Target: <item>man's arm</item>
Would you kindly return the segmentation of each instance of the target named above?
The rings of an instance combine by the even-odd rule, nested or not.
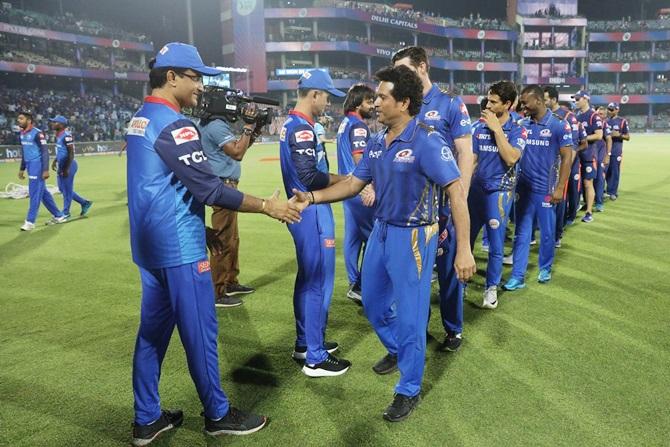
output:
[[[66,136],[64,140],[68,153],[68,157],[62,169],[61,173],[60,173],[62,177],[69,177],[69,169],[74,159],[74,153],[73,136]]]
[[[43,133],[35,133],[35,139],[34,141],[40,150],[41,156],[42,178],[46,180],[49,178],[48,149],[46,145],[46,139]]]
[[[444,187],[449,197],[451,212],[457,238],[457,247],[456,256],[454,262],[454,267],[458,279],[462,282],[468,281],[476,272],[476,266],[470,245],[470,220],[465,191],[462,180],[457,180]]]
[[[608,135],[605,140],[606,146],[606,153],[602,163],[605,165],[609,165],[610,161],[610,158],[612,150],[613,140],[611,135]]]
[[[342,180],[326,188],[314,191],[306,192],[302,192],[295,189],[293,191],[297,198],[297,203],[304,204],[303,209],[310,204],[329,203],[340,201],[354,196],[360,193],[367,184],[367,182],[352,175],[346,177]]]
[[[464,191],[469,191],[472,176],[474,168],[474,156],[472,150],[472,139],[470,134],[456,138],[454,141],[457,164],[461,173],[461,181],[463,184]]]
[[[551,203],[557,204],[563,200],[565,186],[570,172],[573,159],[573,152],[572,146],[564,146],[560,148],[560,154],[561,162],[559,170],[559,177],[557,186],[552,195]]]
[[[602,129],[598,129],[592,134],[587,136],[587,142],[591,143],[602,139],[603,137],[603,131]]]
[[[348,178],[345,176],[341,176],[320,171],[317,167],[316,148],[316,142],[314,138],[314,130],[307,124],[294,127],[291,134],[287,136],[291,155],[291,159],[301,182],[310,191],[322,189]]]
[[[519,148],[515,148],[508,140],[497,117],[496,117],[494,113],[488,110],[484,110],[481,115],[485,120],[487,126],[494,135],[495,143],[498,148],[500,156],[509,168],[512,166],[521,158],[521,151]],[[525,137],[521,137],[524,133],[523,128],[520,129],[518,137],[523,139],[523,146],[525,146]],[[510,138],[517,138],[513,135],[510,135]],[[463,172],[461,168],[461,173]]]

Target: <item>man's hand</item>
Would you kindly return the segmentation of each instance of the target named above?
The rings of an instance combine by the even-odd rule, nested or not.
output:
[[[612,137],[620,137],[621,135],[620,131],[612,131],[611,134]]]
[[[218,237],[218,233],[213,229],[209,227],[205,227],[206,233],[206,243],[209,250],[212,255],[216,256],[222,254],[225,247],[222,242]]]
[[[279,199],[279,190],[275,190],[274,194],[270,198],[265,200],[265,205],[263,213],[280,221],[286,223],[296,223],[301,221],[300,212],[305,208],[301,208],[295,201],[291,202],[285,201]]]
[[[502,127],[496,115],[492,112],[488,110],[481,111],[481,115],[485,122],[487,126],[491,131],[493,133],[495,133],[502,130]]]
[[[564,188],[560,187],[557,187],[552,194],[550,201],[552,204],[556,204],[560,203],[563,199],[564,193]]]
[[[20,170],[18,173],[18,178],[22,180],[25,179],[25,172],[24,170]]]
[[[48,170],[46,170],[42,172],[42,179],[46,180],[47,179],[48,179],[50,175]]]
[[[257,119],[258,113],[257,107],[255,103],[245,103],[241,110],[241,116],[244,122],[248,124],[255,124]]]
[[[363,205],[367,207],[374,207],[376,197],[373,185],[369,184],[359,193],[361,197]]]
[[[293,188],[292,191],[294,195],[289,201],[289,203],[293,203],[299,210],[301,212],[311,204],[311,200],[312,196],[309,192],[303,192]]]
[[[605,168],[610,164],[610,155],[606,155],[603,160],[602,167]]]
[[[469,247],[465,247],[464,249],[457,249],[456,256],[454,262],[454,268],[456,272],[457,277],[459,281],[464,283],[468,281],[476,272],[476,265],[475,260]]]
[[[57,172],[57,161],[55,158],[52,163],[51,168],[54,172]]]

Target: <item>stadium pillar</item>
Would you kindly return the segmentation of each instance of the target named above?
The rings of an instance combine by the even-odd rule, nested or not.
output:
[[[280,26],[280,35],[282,39],[280,40],[284,41],[285,35],[285,27],[284,22],[282,19],[279,24]]]
[[[483,60],[484,60],[484,56],[485,50],[484,40],[481,40],[480,43],[480,55],[482,59]]]
[[[655,72],[650,72],[649,75],[647,93],[650,94],[654,94],[653,87],[653,81],[655,76]]]
[[[368,79],[371,79],[372,77],[372,69],[371,56],[366,56],[367,64],[367,71]]]
[[[453,57],[453,39],[451,38],[448,39],[449,45],[449,54],[451,60]],[[453,82],[452,83],[453,85]]]
[[[615,86],[617,93],[620,89],[620,72],[616,72],[615,77]]]
[[[413,44],[414,46],[418,46],[418,37],[417,33],[413,33]]]
[[[319,55],[320,54],[316,53],[314,55],[314,67],[320,67],[320,62]]]
[[[313,35],[315,40],[319,40],[318,37],[318,24],[316,19],[314,20],[313,21],[313,27],[312,25],[313,31]]]
[[[366,28],[367,43],[370,44],[371,40],[371,25],[368,23],[365,24]]]
[[[188,43],[192,45],[194,44],[193,28],[192,11],[191,4],[191,0],[186,0],[186,13],[187,17],[188,35]]]

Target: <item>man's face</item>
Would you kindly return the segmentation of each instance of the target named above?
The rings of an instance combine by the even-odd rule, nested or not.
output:
[[[373,117],[373,112],[375,107],[374,102],[374,98],[370,97],[363,100],[363,101],[359,107],[359,113],[363,119],[369,119]]]
[[[499,96],[499,95],[489,92],[487,96],[487,102],[486,109],[492,112],[499,118],[506,112],[508,111],[511,104],[510,102],[503,103]]]
[[[390,82],[382,81],[377,88],[376,94],[376,98],[374,102],[375,107],[380,123],[388,125],[400,117],[403,113],[407,113],[406,107],[404,107],[403,102],[396,101],[392,94],[394,84]]]
[[[616,109],[608,108],[607,110],[607,114],[609,118],[613,118],[617,116],[618,112],[618,110]]]
[[[52,130],[58,132],[61,130],[62,130],[61,124],[57,122],[51,122],[49,125]]]
[[[597,111],[598,115],[603,119],[606,119],[607,117],[606,108],[604,107],[599,107]]]
[[[176,85],[174,95],[182,108],[191,107],[195,107],[198,103],[199,96],[203,93],[204,89],[201,75],[189,69],[182,74],[174,73]]]
[[[579,109],[583,109],[587,107],[588,107],[588,101],[583,97],[577,97],[579,98],[575,98],[575,100],[576,104]]]
[[[544,98],[545,106],[551,109],[553,109],[557,101],[550,97],[548,92],[544,92]]]
[[[318,116],[324,114],[327,108],[330,104],[330,96],[328,92],[318,90],[320,91],[316,91],[316,94],[314,98],[313,107],[312,111],[314,116]]]
[[[18,126],[22,129],[26,129],[29,125],[30,121],[28,117],[26,115],[20,114],[19,114],[17,118],[17,122]]]

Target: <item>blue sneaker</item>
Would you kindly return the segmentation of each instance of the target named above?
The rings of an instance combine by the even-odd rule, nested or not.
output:
[[[81,211],[80,216],[85,216],[93,205],[93,201],[87,201],[82,207]]]
[[[604,205],[602,204],[596,204],[595,207],[596,212],[604,212]]]
[[[582,219],[581,220],[582,222],[589,223],[593,221],[593,217],[591,213],[586,213]]]
[[[503,286],[504,290],[511,291],[518,290],[526,287],[524,282],[514,278],[510,278]]]
[[[541,269],[538,275],[538,282],[541,283],[546,283],[550,281],[551,279],[551,271],[548,269]]]
[[[568,219],[565,224],[567,226],[573,225],[574,224],[574,220],[572,219]]]
[[[615,201],[617,199],[617,195],[615,194],[611,194],[610,193],[609,198],[611,201]]]

